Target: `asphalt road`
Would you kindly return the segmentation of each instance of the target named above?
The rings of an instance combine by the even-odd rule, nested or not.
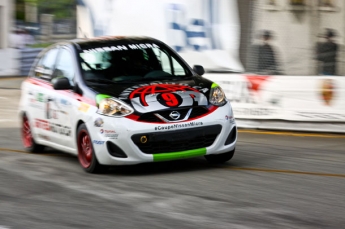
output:
[[[19,87],[20,79],[0,80],[0,229],[57,228],[206,228],[264,229],[271,228],[345,228],[345,135],[340,135],[293,133],[241,130],[235,155],[231,161],[221,166],[211,166],[203,158],[114,168],[105,174],[95,175],[85,173],[78,164],[77,158],[54,150],[49,150],[40,154],[26,154],[21,145],[17,109],[20,92]]]

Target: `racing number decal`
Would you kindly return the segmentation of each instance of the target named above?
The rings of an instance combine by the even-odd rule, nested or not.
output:
[[[174,94],[170,93],[163,93],[165,94],[161,94],[163,99],[165,100],[166,104],[166,105],[170,106],[174,106],[178,105],[178,101]]]
[[[158,102],[165,106],[170,107],[175,107],[179,106],[182,102],[182,98],[178,94],[172,93],[161,93],[163,94],[159,94],[157,97]]]

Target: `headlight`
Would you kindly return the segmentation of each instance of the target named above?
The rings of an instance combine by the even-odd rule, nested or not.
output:
[[[227,103],[227,100],[225,94],[221,88],[221,87],[215,84],[213,84],[210,93],[209,102],[214,105],[218,106],[222,106]]]
[[[114,98],[103,98],[99,103],[99,108],[97,112],[98,113],[104,115],[118,117],[126,116],[134,112],[134,110],[128,105],[121,101]]]

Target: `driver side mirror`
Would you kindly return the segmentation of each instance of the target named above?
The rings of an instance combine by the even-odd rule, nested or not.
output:
[[[53,88],[56,90],[66,90],[73,89],[73,87],[70,83],[69,79],[65,77],[56,77],[58,78],[54,78],[52,81]]]
[[[199,65],[195,65],[194,64],[193,69],[198,75],[202,76],[205,72],[204,68],[202,67],[204,66]]]

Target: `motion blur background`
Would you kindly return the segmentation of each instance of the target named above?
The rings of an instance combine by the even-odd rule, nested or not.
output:
[[[0,229],[29,228],[203,228],[307,228],[344,228],[345,153],[345,50],[345,0],[54,0],[0,0],[0,184]],[[220,84],[232,106],[239,129],[235,157],[231,162],[221,166],[210,166],[201,158],[163,163],[155,163],[123,168],[115,168],[107,174],[90,176],[79,167],[77,159],[53,150],[38,154],[29,154],[24,151],[20,141],[20,123],[18,117],[18,106],[21,93],[20,86],[37,54],[44,48],[55,42],[87,36],[141,34],[143,31],[164,40],[187,59],[190,65],[203,61],[207,71],[204,76]],[[323,63],[317,55],[326,36],[332,34],[330,40],[338,45],[329,45],[328,59],[336,63],[336,73],[323,72]],[[286,130],[295,132],[246,130],[242,128]],[[266,71],[259,69],[259,63],[272,67]],[[296,131],[327,132],[323,133],[296,133]],[[272,46],[261,47],[264,42]],[[341,133],[329,136],[328,132]]]
[[[255,46],[262,42],[261,36],[264,30],[270,32],[270,43],[273,47],[275,55],[277,70],[271,74],[280,75],[320,75],[321,62],[316,59],[316,48],[318,43],[323,42],[326,29],[332,29],[334,33],[333,41],[338,44],[337,57],[337,68],[336,75],[345,75],[345,51],[344,47],[345,39],[345,0],[238,0],[236,5],[237,9],[229,9],[229,14],[238,14],[240,37],[237,55],[244,68],[244,72],[261,73],[257,67],[258,55]],[[41,48],[45,47],[52,43],[63,40],[76,38],[78,33],[77,18],[77,5],[84,1],[70,0],[47,1],[43,0],[0,0],[0,75],[26,75],[33,59]],[[111,6],[116,0],[101,1]],[[197,9],[202,1],[192,1]],[[218,0],[205,0],[205,5],[209,2],[218,2]]]
[[[202,65],[206,71],[205,77],[219,84],[223,89],[233,108],[239,127],[311,131],[336,132],[344,133],[345,127],[345,79],[345,0],[339,0],[145,0],[59,0],[55,1],[35,0],[0,0],[0,76],[27,76],[33,62],[42,49],[56,42],[78,38],[89,38],[103,36],[143,35],[153,37],[166,43],[174,49],[192,66],[196,64]]]

